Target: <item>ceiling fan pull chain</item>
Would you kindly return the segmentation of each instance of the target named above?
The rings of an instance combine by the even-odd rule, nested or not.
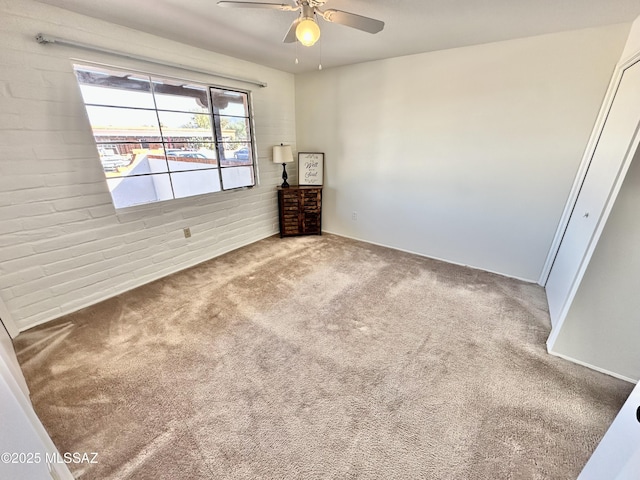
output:
[[[319,57],[320,55],[319,61],[318,70],[322,70],[322,47],[323,41],[321,41],[320,38],[318,42],[319,48]],[[317,22],[317,15],[314,14]]]

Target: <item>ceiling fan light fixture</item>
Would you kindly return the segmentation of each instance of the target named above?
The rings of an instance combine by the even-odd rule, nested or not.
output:
[[[302,45],[307,46],[313,46],[317,42],[320,37],[320,29],[317,23],[311,18],[306,17],[301,20],[298,24],[296,28],[296,37]]]

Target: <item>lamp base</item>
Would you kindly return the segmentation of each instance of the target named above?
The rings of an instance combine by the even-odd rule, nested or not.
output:
[[[286,170],[286,165],[287,164],[283,163],[283,172],[282,176],[283,182],[281,186],[281,188],[287,188],[290,186],[287,181],[288,177]]]

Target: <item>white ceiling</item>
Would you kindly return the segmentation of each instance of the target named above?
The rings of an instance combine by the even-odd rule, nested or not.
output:
[[[633,21],[640,13],[640,0],[328,0],[324,8],[332,8],[375,18],[385,22],[385,30],[375,35],[319,20],[322,36],[317,45],[309,48],[280,42],[298,13],[261,9],[234,9],[217,7],[217,0],[38,0],[45,3],[188,44],[294,73],[317,69],[320,58],[324,68],[386,58],[569,30]],[[292,0],[258,0],[274,3],[288,3]],[[296,49],[300,64],[295,65]]]

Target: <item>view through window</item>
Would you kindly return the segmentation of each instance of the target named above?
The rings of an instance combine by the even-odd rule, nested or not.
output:
[[[106,179],[115,207],[119,208],[233,189],[255,185],[254,161],[248,93],[136,73],[83,65],[73,65],[81,91]]]

